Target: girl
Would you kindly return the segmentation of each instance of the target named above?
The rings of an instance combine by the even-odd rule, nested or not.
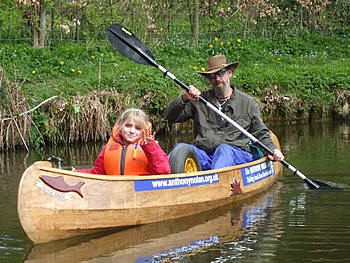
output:
[[[94,168],[90,170],[85,170],[81,169],[77,171],[93,174],[120,175],[138,175],[161,174],[170,174],[170,166],[168,158],[166,154],[161,148],[155,140],[155,132],[152,132],[152,127],[146,114],[141,109],[130,108],[124,112],[116,123],[112,131],[112,135],[107,143],[102,150],[95,162]]]

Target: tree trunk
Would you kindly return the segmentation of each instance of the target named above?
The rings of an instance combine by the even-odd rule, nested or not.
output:
[[[52,8],[50,8],[51,14],[51,34],[50,39],[55,39],[56,36],[55,31],[55,8],[50,7]]]
[[[199,0],[187,0],[187,4],[189,12],[189,17],[191,30],[193,37],[193,38],[197,45],[199,39],[198,34],[199,36]],[[192,3],[194,3],[194,7],[193,8]]]
[[[39,23],[40,24],[39,37],[39,45],[41,48],[45,47],[46,33],[46,4],[44,0],[41,0],[40,3]]]
[[[195,6],[194,23],[194,33],[193,31],[194,37],[194,41],[195,39],[196,44],[198,44],[199,36],[199,17],[200,13],[199,8],[199,0],[195,0]]]
[[[10,39],[10,36],[11,28],[9,25],[7,28],[7,38]]]
[[[37,20],[38,16],[37,14],[38,14],[37,6],[33,5],[31,7],[31,14],[30,19],[31,17],[31,23],[32,39],[32,43],[33,47],[37,47],[39,46],[38,39]]]
[[[110,15],[112,18],[114,14],[113,9],[113,0],[110,0]]]
[[[191,0],[187,0],[187,4],[189,13],[190,27],[192,33],[192,35],[194,30],[193,29],[193,9],[191,4]]]
[[[79,22],[78,15],[76,15],[75,24],[75,40],[78,41],[79,41]]]

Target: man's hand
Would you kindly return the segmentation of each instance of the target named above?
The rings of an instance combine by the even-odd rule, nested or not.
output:
[[[273,152],[273,155],[268,155],[268,158],[271,160],[276,161],[280,161],[284,160],[284,156],[280,150],[276,148]]]
[[[191,85],[190,87],[189,85],[189,91],[184,91],[182,95],[182,99],[184,102],[200,100],[199,99],[201,93],[198,89]]]

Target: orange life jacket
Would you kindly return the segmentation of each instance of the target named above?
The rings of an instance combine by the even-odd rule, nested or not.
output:
[[[127,146],[123,142],[118,133],[118,128],[115,126],[113,129],[113,134],[110,138],[107,144],[104,155],[104,168],[107,175],[141,175],[150,174],[148,166],[148,161],[146,156],[140,145],[142,143],[142,139],[137,140]]]

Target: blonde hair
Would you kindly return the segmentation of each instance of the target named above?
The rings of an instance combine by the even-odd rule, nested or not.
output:
[[[116,125],[118,128],[119,133],[124,123],[131,119],[133,119],[137,121],[141,124],[142,128],[145,129],[147,124],[148,121],[149,123],[149,119],[146,113],[143,111],[139,109],[135,108],[129,108],[122,113],[117,122]]]

